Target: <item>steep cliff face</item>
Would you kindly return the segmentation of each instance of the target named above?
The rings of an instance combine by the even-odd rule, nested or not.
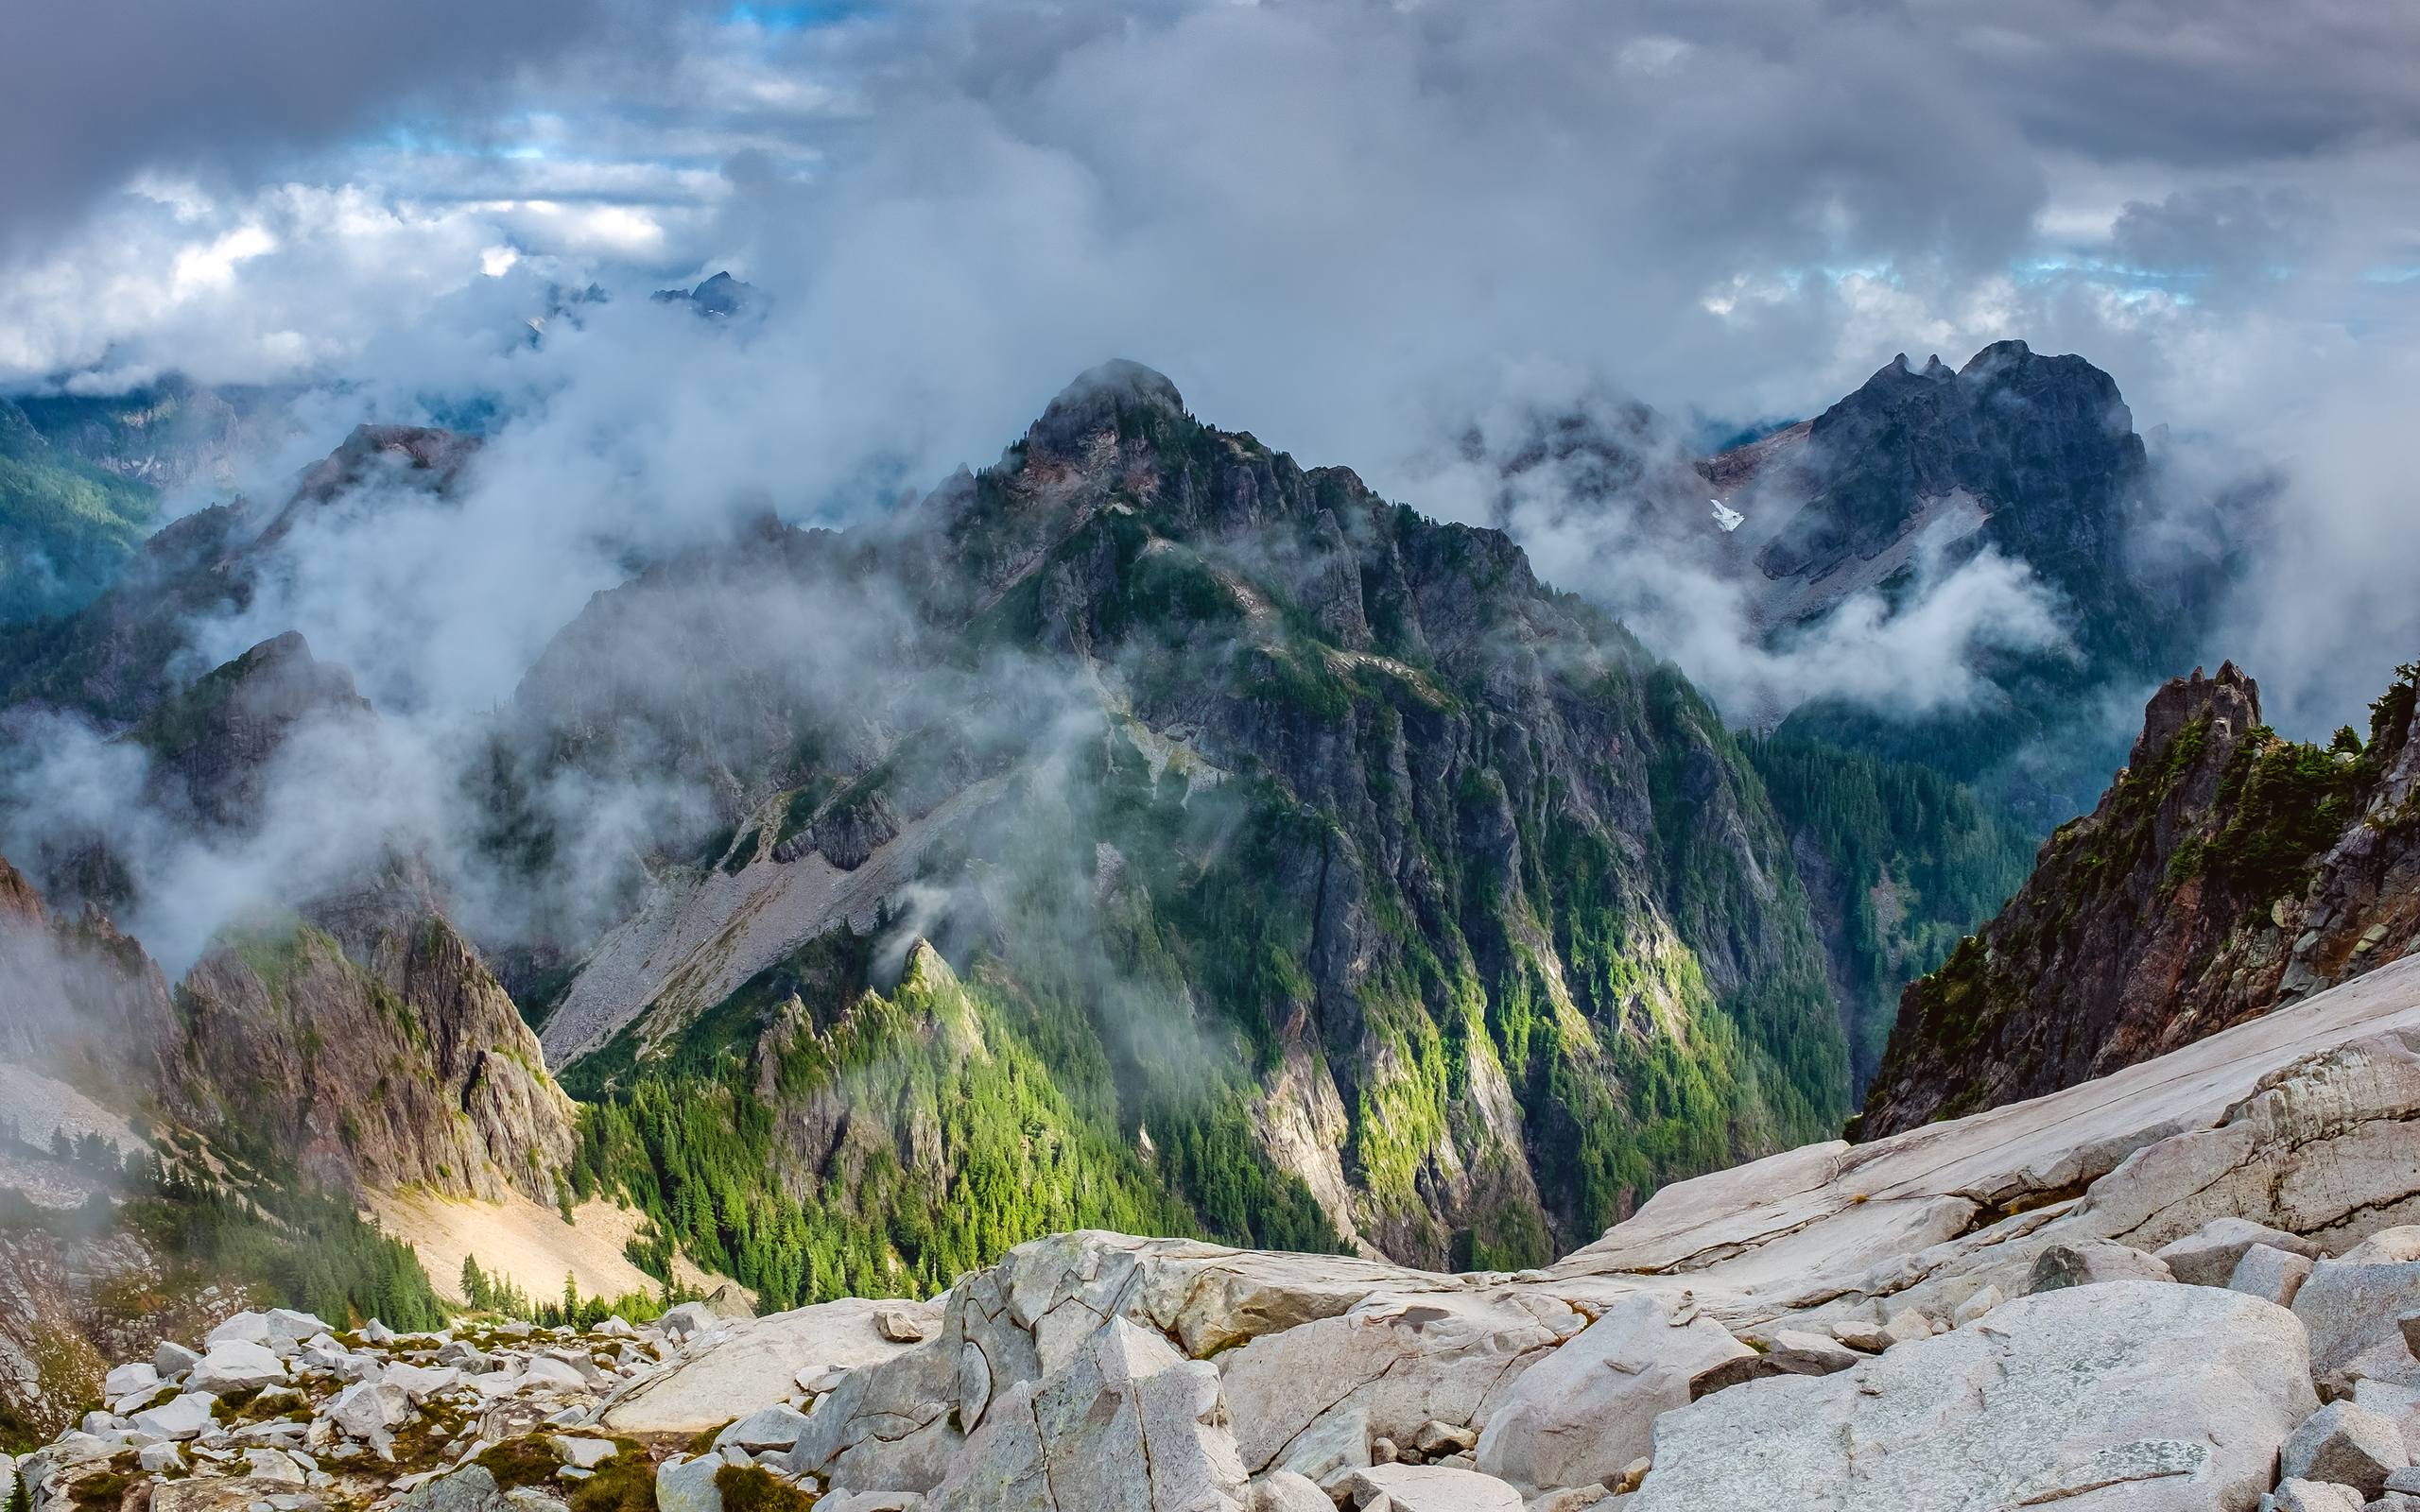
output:
[[[2043,848],[2032,878],[1998,919],[1961,945],[1942,970],[1910,987],[1863,1116],[1864,1132],[1876,1136],[2056,1090],[2157,1055],[2372,969],[2420,947],[2420,744],[2412,740],[2413,679],[2410,671],[2374,705],[2368,739],[2347,730],[2327,748],[2285,742],[2261,724],[2257,685],[2229,663],[2216,677],[2171,680],[2152,698],[2131,760],[2092,814],[2061,828]]]
[[[1338,1233],[1409,1260],[1516,1263],[1620,1214],[1657,1182],[1823,1126],[1844,1101],[1847,1063],[1809,918],[1780,829],[1741,751],[1687,683],[1584,603],[1544,588],[1501,533],[1437,524],[1375,497],[1344,469],[1316,469],[1192,420],[1164,377],[1123,364],[1086,376],[991,471],[959,477],[886,526],[844,537],[774,531],[719,559],[674,563],[593,603],[524,685],[525,747],[606,764],[642,759],[712,776],[731,803],[704,865],[667,876],[640,917],[598,944],[544,1026],[558,1059],[596,1054],[631,1070],[686,1041],[754,975],[835,928],[870,932],[902,893],[928,900],[919,927],[1010,996],[1052,1005],[1023,1027],[1053,1049],[1052,1073],[1103,1083],[1110,1123],[1137,1143],[1248,1126],[1251,1143],[1217,1158],[1275,1163],[1321,1199]],[[668,700],[630,676],[583,677],[639,643],[651,665],[711,668]],[[1208,1171],[1174,1177],[1179,1199],[1204,1203]]]

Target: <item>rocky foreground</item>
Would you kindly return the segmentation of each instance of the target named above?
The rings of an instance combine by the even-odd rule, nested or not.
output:
[[[1668,1189],[1598,1243],[1547,1270],[1446,1276],[1381,1263],[1085,1232],[1033,1241],[928,1302],[848,1300],[738,1321],[689,1303],[648,1324],[576,1332],[468,1320],[446,1332],[401,1336],[286,1313],[238,1314],[200,1342],[112,1372],[107,1404],[17,1467],[36,1512],[302,1512],[342,1505],[428,1512],[758,1512],[770,1508],[1154,1512],[1495,1509],[1725,1512],[1751,1506],[1898,1512],[2050,1506],[2079,1510],[2420,1508],[2420,962],[2403,963],[2096,1083],[1858,1147],[1829,1143]]]

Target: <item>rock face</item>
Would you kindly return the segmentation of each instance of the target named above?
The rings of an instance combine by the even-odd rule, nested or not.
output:
[[[1985,1323],[1896,1349],[1838,1376],[1772,1378],[1717,1394],[1657,1423],[1653,1467],[1632,1505],[1638,1512],[1774,1504],[1824,1512],[1934,1512],[1943,1507],[2035,1505],[2124,1486],[2129,1508],[2251,1512],[2270,1486],[2279,1449],[2315,1404],[2300,1332],[2285,1311],[2232,1293],[2157,1282],[2129,1281],[2053,1292],[2002,1305]]]
[[[2420,942],[2420,742],[2412,741],[2413,682],[2407,677],[2377,702],[2368,740],[2328,750],[2285,743],[2261,725],[2257,685],[2230,664],[2213,677],[2173,680],[2152,696],[2131,761],[2092,814],[2062,828],[2044,848],[2034,876],[1991,924],[1962,946],[1940,971],[1910,987],[1861,1119],[1866,1138],[2057,1090],[2162,1053],[2394,960]]]

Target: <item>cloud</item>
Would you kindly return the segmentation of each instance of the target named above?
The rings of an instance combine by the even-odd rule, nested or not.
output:
[[[501,7],[477,0],[427,0],[367,7],[321,5],[310,0],[250,0],[235,6],[155,5],[140,0],[31,0],[11,9],[0,55],[0,245],[68,216],[142,170],[170,168],[233,173],[380,125],[404,108],[459,118],[492,101],[494,89],[525,66],[612,34],[625,46],[643,45],[657,33],[645,11],[609,0],[524,0]]]
[[[101,390],[163,371],[308,386],[292,436],[246,480],[262,491],[360,421],[478,416],[491,439],[463,490],[446,500],[367,496],[315,514],[291,539],[284,570],[246,615],[197,628],[210,658],[299,626],[441,770],[565,622],[638,560],[723,540],[765,509],[793,521],[864,522],[1013,438],[1067,377],[1116,353],[1168,370],[1198,413],[1455,519],[1495,519],[1494,484],[1439,460],[1476,416],[1647,399],[1697,433],[1814,412],[1901,351],[1958,360],[2002,335],[2087,356],[2117,375],[2141,424],[2174,424],[2170,549],[2197,550],[2194,506],[2258,474],[2300,529],[2272,545],[2214,650],[2252,664],[2287,720],[2332,727],[2420,642],[2396,408],[2420,389],[2411,337],[2420,239],[2399,210],[2420,193],[2420,21],[2394,8],[2057,0],[2020,10],[1732,0],[1667,4],[899,4],[791,30],[548,0],[492,16],[423,6],[335,21],[254,8],[294,34],[197,38],[166,17],[112,76],[88,37],[62,37],[34,94],[5,89],[0,179],[35,215],[0,261],[0,379]],[[2021,561],[1927,558],[1909,609],[1862,598],[1789,647],[1765,647],[1734,593],[1630,515],[1587,520],[1542,496],[1502,516],[1551,580],[1612,602],[1737,713],[1824,692],[1931,708],[1970,698],[1978,651],[2059,644],[2058,609]],[[563,789],[564,813],[589,808],[602,869],[687,800],[675,793]],[[647,303],[644,293],[728,266],[769,294],[763,318],[734,328]],[[135,85],[237,51],[212,84]],[[127,121],[76,128],[112,101],[107,77],[125,81]],[[58,141],[60,161],[26,167],[24,144]],[[563,302],[596,281],[611,303]]]

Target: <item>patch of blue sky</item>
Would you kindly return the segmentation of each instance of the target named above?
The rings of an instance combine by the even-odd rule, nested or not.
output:
[[[757,0],[757,4],[746,0],[730,6],[722,17],[727,25],[754,26],[767,31],[783,32],[802,30],[839,23],[879,9],[880,0]]]

